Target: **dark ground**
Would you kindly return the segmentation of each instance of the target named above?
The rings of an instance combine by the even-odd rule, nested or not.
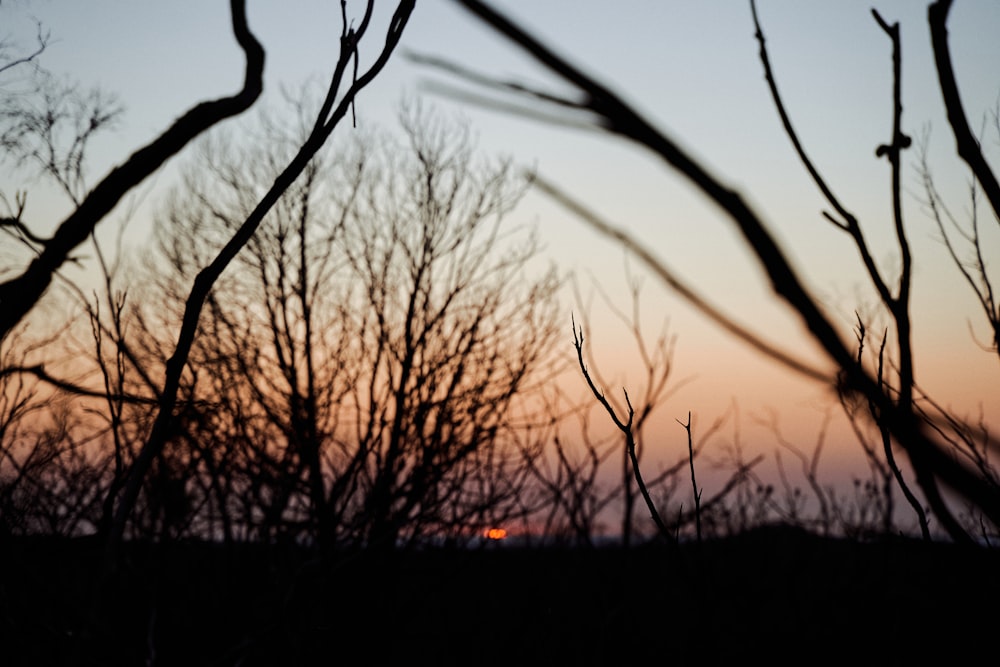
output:
[[[102,576],[102,546],[83,540],[8,540],[0,544],[0,665],[121,665],[550,664],[712,664],[762,661],[772,664],[924,664],[947,656],[946,664],[998,664],[1000,637],[1000,551],[966,550],[949,545],[906,542],[862,544],[820,539],[794,531],[766,530],[727,540],[685,545],[679,553],[660,548],[580,550],[498,548],[478,551],[429,551],[405,554],[341,556],[323,565],[302,552],[246,547],[231,551],[212,545],[131,546],[119,576]]]

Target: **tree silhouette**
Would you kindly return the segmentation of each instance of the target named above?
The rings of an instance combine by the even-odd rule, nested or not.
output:
[[[405,0],[399,3],[390,21],[382,49],[368,68],[358,73],[358,43],[367,33],[374,8],[374,0],[369,0],[364,14],[357,28],[350,27],[346,11],[346,2],[342,4],[342,24],[339,56],[323,101],[308,136],[256,205],[210,262],[199,271],[190,289],[186,302],[180,331],[173,351],[166,365],[166,376],[159,397],[158,411],[147,441],[136,457],[121,494],[110,536],[111,544],[120,541],[147,472],[171,435],[180,382],[197,330],[201,313],[210,292],[218,278],[253,236],[265,216],[302,173],[353,105],[356,95],[374,80],[384,67],[398,44],[414,6],[413,0]],[[349,67],[354,66],[348,83]]]
[[[518,493],[528,479],[522,457],[511,436],[513,410],[535,393],[551,360],[558,279],[552,270],[528,276],[537,248],[532,236],[500,224],[525,187],[505,160],[492,164],[476,161],[467,131],[415,106],[400,113],[406,142],[370,134],[316,157],[263,220],[261,226],[207,300],[180,390],[179,425],[162,454],[198,462],[187,471],[204,508],[199,533],[253,535],[265,541],[309,540],[326,546],[393,545],[430,536],[466,538],[515,510]],[[183,287],[247,215],[299,140],[279,137],[280,124],[264,122],[267,145],[240,147],[222,139],[207,142],[158,226],[159,244],[167,265],[162,282],[175,306],[143,313],[136,336],[152,336],[168,326],[186,299]]]
[[[169,360],[163,368],[164,381],[155,380],[120,329],[126,293],[112,294],[111,275],[116,269],[108,265],[99,246],[94,242],[106,280],[108,308],[104,315],[85,297],[80,300],[91,314],[99,368],[104,378],[109,424],[107,433],[114,441],[114,472],[103,503],[105,518],[98,522],[114,546],[121,538],[147,476],[174,432],[180,383],[205,301],[221,274],[253,236],[262,219],[305,170],[349,110],[353,113],[354,98],[382,71],[399,42],[415,3],[404,0],[398,4],[388,23],[382,46],[369,63],[360,62],[359,43],[368,39],[375,2],[368,1],[359,22],[349,18],[346,2],[341,2],[340,50],[323,98],[299,144],[246,213],[246,217],[227,231],[229,235],[213,257],[205,257],[183,292],[187,295],[177,340],[161,350]],[[76,207],[49,238],[41,238],[23,218],[26,194],[17,192],[13,201],[3,198],[8,210],[1,228],[16,238],[27,252],[23,267],[0,285],[0,345],[7,346],[16,327],[28,328],[28,316],[61,268],[121,198],[202,132],[250,107],[261,94],[264,51],[248,27],[244,2],[231,2],[233,32],[246,57],[244,88],[235,95],[196,105],[149,145],[141,148],[88,191],[84,177],[86,153],[91,136],[112,124],[120,112],[116,102],[100,92],[82,93],[73,85],[63,84],[40,72],[38,87],[32,98],[11,97],[3,103],[0,118],[3,144],[18,161],[34,163],[68,195]],[[151,427],[131,433],[147,432],[143,446],[126,459],[124,452],[135,448],[122,440],[123,402],[142,406],[148,418],[150,404],[156,404]],[[76,382],[54,377],[43,366],[25,362],[0,368],[3,378],[21,374],[33,375],[49,385],[88,397],[102,394]],[[139,394],[123,396],[125,374],[140,379]],[[166,484],[179,473],[160,461],[156,477]],[[37,54],[7,60],[3,73],[32,60]],[[104,363],[108,344],[116,346],[114,364]],[[43,50],[48,38],[39,32],[39,50]]]

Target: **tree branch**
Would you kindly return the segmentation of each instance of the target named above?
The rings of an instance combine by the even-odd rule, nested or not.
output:
[[[243,88],[233,96],[198,104],[182,116],[167,130],[151,143],[135,152],[125,163],[112,170],[59,226],[39,254],[20,275],[0,284],[0,339],[4,338],[34,306],[48,288],[56,271],[66,262],[72,250],[84,241],[97,225],[115,206],[126,193],[145,179],[202,132],[223,120],[241,113],[251,106],[261,93],[263,85],[264,50],[250,31],[246,21],[245,0],[231,0],[233,32],[247,59]]]
[[[979,144],[969,126],[958,88],[952,64],[948,42],[947,20],[952,4],[952,0],[939,0],[928,7],[928,16],[932,45],[942,96],[946,108],[948,120],[955,138],[957,153],[966,162],[981,185],[996,216],[1000,219],[1000,183],[984,157]]]

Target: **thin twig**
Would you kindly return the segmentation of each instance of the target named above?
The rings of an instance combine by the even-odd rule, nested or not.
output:
[[[685,430],[687,434],[688,454],[695,508],[696,530],[697,540],[700,544],[702,540],[701,517],[701,508],[700,504],[702,492],[698,488],[695,477],[694,454],[692,440],[691,413],[689,410],[686,423],[676,420]]]

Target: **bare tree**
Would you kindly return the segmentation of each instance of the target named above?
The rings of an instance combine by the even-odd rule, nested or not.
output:
[[[643,333],[640,303],[641,284],[626,267],[626,274],[630,284],[630,308],[628,312],[618,307],[610,296],[602,290],[602,298],[614,316],[627,328],[642,365],[644,373],[643,383],[634,405],[627,392],[623,393],[626,404],[622,404],[615,394],[606,395],[604,389],[610,386],[591,354],[587,355],[587,365],[583,364],[583,331],[589,329],[588,318],[584,315],[578,331],[574,331],[580,369],[592,391],[601,386],[599,400],[620,431],[623,425],[617,422],[616,415],[629,415],[631,437],[625,433],[625,446],[621,448],[621,488],[623,507],[621,532],[623,544],[627,547],[631,543],[634,527],[637,484],[647,503],[652,503],[638,467],[645,451],[644,427],[655,410],[662,408],[664,403],[683,383],[668,384],[671,374],[676,337],[667,335],[666,323],[651,346]],[[664,482],[662,476],[656,483]]]
[[[936,186],[932,167],[929,161],[929,132],[918,142],[919,160],[918,170],[924,190],[926,207],[934,221],[949,256],[973,292],[991,331],[988,342],[983,347],[1000,355],[1000,300],[994,288],[994,280],[989,268],[989,249],[984,235],[989,232],[982,225],[981,194],[982,190],[975,169],[985,170],[983,179],[987,181],[993,176],[984,158],[971,162],[976,166],[972,171],[969,188],[968,220],[964,223],[947,202]],[[1000,220],[1000,214],[994,208],[992,214],[993,220]],[[1000,125],[996,130],[1000,137]],[[993,207],[993,202],[986,200]]]
[[[6,149],[8,158],[16,161],[18,167],[32,164],[61,188],[75,207],[79,207],[87,194],[85,159],[89,143],[97,134],[112,129],[123,112],[123,108],[114,97],[97,88],[82,92],[77,84],[57,79],[53,74],[42,71],[35,75],[34,90],[29,94],[11,95],[0,108],[0,146]],[[41,251],[46,242],[36,237],[26,225],[19,224],[24,202],[20,202],[16,216],[12,215],[7,223]]]
[[[536,534],[549,543],[593,547],[597,537],[604,532],[605,522],[614,517],[612,507],[622,499],[623,485],[604,482],[605,471],[612,466],[619,446],[618,436],[595,435],[591,412],[592,402],[570,399],[554,385],[556,391],[540,397],[543,407],[539,423],[529,430],[523,444],[524,464],[532,476],[531,492],[522,499],[525,536]]]
[[[107,434],[106,429],[92,427],[85,411],[81,411],[67,395],[24,373],[12,373],[0,377],[0,536],[36,534],[75,536],[93,532],[100,523],[102,496],[108,484],[110,449],[99,446]],[[32,345],[20,345],[16,333],[2,347],[4,364],[19,365],[18,356],[31,352]],[[42,346],[52,343],[45,340]]]
[[[481,527],[521,511],[519,493],[529,478],[516,443],[516,414],[545,378],[554,333],[556,274],[528,275],[537,249],[532,234],[500,224],[525,187],[507,162],[479,163],[466,130],[415,107],[401,113],[405,142],[370,134],[314,159],[263,220],[260,228],[207,300],[183,382],[179,426],[167,449],[182,447],[201,462],[195,471],[205,502],[261,538],[307,539],[324,545],[363,544],[383,547],[433,536],[467,538]],[[281,142],[241,149],[220,140],[208,144],[160,226],[160,242],[173,285],[183,285],[201,265],[195,250],[210,254],[239,225],[282,165]]]
[[[358,43],[368,32],[374,7],[373,0],[369,0],[364,14],[357,28],[352,27],[347,15],[346,2],[342,2],[342,25],[339,56],[323,100],[307,137],[251,211],[207,265],[200,269],[189,291],[177,340],[166,366],[165,379],[159,397],[159,407],[148,438],[136,457],[121,494],[110,536],[112,546],[121,539],[147,473],[171,436],[181,379],[195,338],[202,310],[215,283],[240,251],[246,246],[269,211],[300,176],[353,105],[355,97],[382,71],[398,44],[414,6],[413,0],[404,0],[399,3],[390,20],[382,48],[368,68],[360,72]]]

